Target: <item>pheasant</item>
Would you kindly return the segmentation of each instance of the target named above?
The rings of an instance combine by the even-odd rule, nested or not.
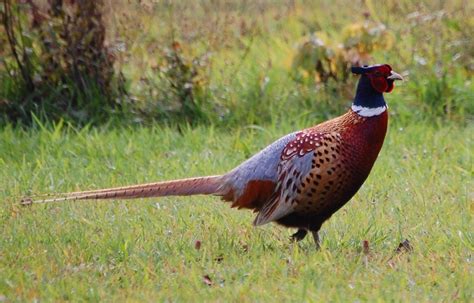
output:
[[[256,227],[273,221],[289,228],[297,228],[297,232],[291,238],[296,241],[302,240],[311,231],[318,248],[320,243],[318,233],[323,223],[352,198],[367,178],[381,149],[387,129],[388,118],[387,109],[383,94],[393,91],[395,80],[404,80],[387,64],[358,67],[352,67],[352,73],[361,75],[353,103],[348,112],[340,116],[304,130],[291,133],[274,142],[229,172],[221,175],[191,178],[105,189],[57,194],[44,200],[22,199],[23,205],[71,200],[125,199],[166,196],[182,196],[203,194],[221,196],[223,200],[231,202],[231,207],[250,209],[257,213],[254,223]]]

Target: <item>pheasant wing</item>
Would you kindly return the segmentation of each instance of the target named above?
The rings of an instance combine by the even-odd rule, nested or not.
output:
[[[295,139],[289,142],[282,151],[280,162],[278,168],[278,180],[277,187],[273,196],[263,207],[258,214],[253,225],[262,225],[279,219],[293,212],[297,205],[298,201],[297,197],[301,192],[301,184],[311,170],[317,148],[322,146],[331,136],[311,129],[308,129],[297,134]]]

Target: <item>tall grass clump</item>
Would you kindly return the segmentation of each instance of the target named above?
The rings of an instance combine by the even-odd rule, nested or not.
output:
[[[209,71],[208,66],[208,58],[206,54],[199,56],[193,56],[191,52],[184,49],[178,41],[172,41],[169,46],[161,47],[157,55],[156,64],[150,77],[142,76],[141,83],[144,87],[147,100],[143,100],[135,105],[135,110],[138,114],[136,121],[142,121],[147,122],[156,120],[165,121],[169,123],[187,123],[192,124],[209,122],[213,118],[210,114],[212,110],[210,102],[208,84]]]
[[[107,118],[115,111],[121,111],[123,103],[121,97],[125,93],[123,79],[114,69],[114,52],[105,44],[106,28],[103,17],[103,1],[67,1],[53,0],[46,2],[24,1],[20,2],[4,0],[1,15],[5,47],[3,51],[0,94],[3,101],[0,105],[0,113],[3,123],[7,120],[16,123],[31,124],[32,114],[48,120],[63,119],[81,124],[88,123],[96,123]]]

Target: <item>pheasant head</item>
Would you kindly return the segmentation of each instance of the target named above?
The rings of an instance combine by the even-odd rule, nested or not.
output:
[[[378,108],[385,108],[386,104],[382,93],[388,93],[392,91],[394,87],[394,81],[399,80],[403,80],[402,76],[392,70],[391,66],[387,64],[382,65],[377,65],[358,67],[352,67],[352,73],[361,75],[357,88],[356,95],[353,104],[353,110],[359,109],[374,110]]]

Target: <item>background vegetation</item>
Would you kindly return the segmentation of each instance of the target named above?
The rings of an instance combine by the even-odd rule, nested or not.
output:
[[[474,22],[472,1],[349,1],[172,1],[141,1],[134,3],[127,1],[19,1],[4,0],[2,12],[0,83],[0,108],[3,124],[20,122],[31,125],[32,113],[46,122],[63,119],[74,124],[100,124],[115,120],[127,124],[157,121],[176,124],[183,122],[225,125],[262,124],[296,115],[326,118],[344,110],[350,103],[356,78],[347,72],[349,66],[355,64],[388,63],[409,79],[391,98],[392,112],[404,119],[452,120],[462,123],[473,116]]]
[[[473,137],[474,3],[470,1],[339,1],[263,1],[153,1],[1,0],[0,13],[0,302],[21,301],[275,301],[354,301],[473,302],[474,291],[472,258],[474,250],[473,217]],[[287,240],[293,231],[272,224],[258,229],[251,226],[254,214],[233,209],[211,197],[168,198],[133,201],[68,203],[20,207],[18,201],[23,195],[97,188],[225,172],[281,136],[340,114],[349,107],[357,78],[346,71],[351,64],[389,63],[407,79],[386,97],[390,107],[390,127],[382,152],[369,179],[354,199],[323,226],[322,251],[316,252],[310,239],[294,245]]]

